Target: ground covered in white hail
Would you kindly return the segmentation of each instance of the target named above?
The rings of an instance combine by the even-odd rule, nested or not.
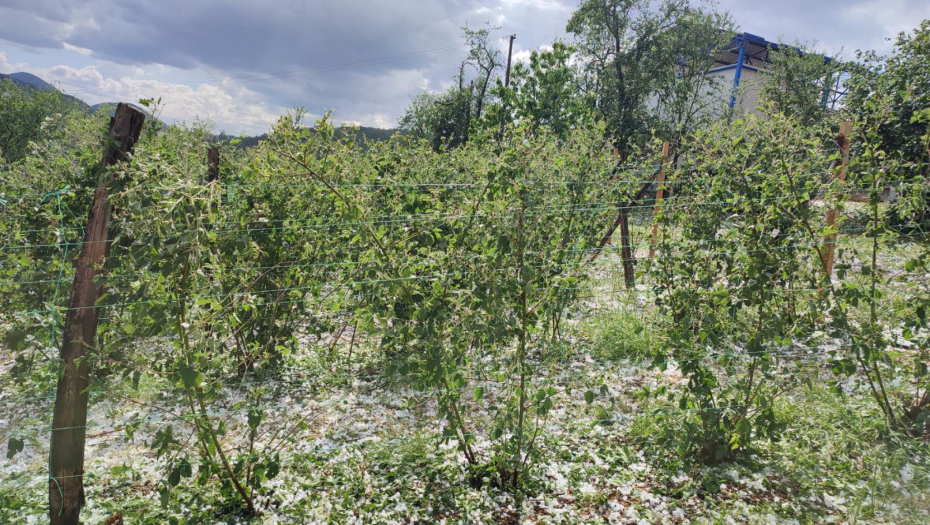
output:
[[[674,365],[658,371],[639,355],[609,355],[598,341],[628,325],[610,325],[615,317],[596,310],[629,311],[649,303],[642,288],[616,304],[594,300],[566,322],[565,339],[540,365],[536,382],[554,387],[553,409],[542,423],[521,508],[516,510],[513,495],[490,483],[470,485],[468,466],[455,441],[442,440],[445,421],[438,416],[434,393],[414,390],[405,382],[386,378],[378,354],[360,338],[350,363],[331,351],[330,340],[303,340],[302,348],[278,374],[266,381],[269,393],[260,400],[265,415],[253,444],[249,438],[250,376],[226,383],[207,413],[222,430],[222,446],[232,458],[252,453],[275,458],[279,471],[266,482],[254,503],[260,514],[248,521],[236,507],[237,501],[221,494],[217,478],[199,486],[194,475],[163,491],[176,455],[158,455],[153,446],[169,430],[195,463],[194,429],[185,400],[165,393],[154,379],[133,387],[131,380],[110,378],[111,388],[93,391],[87,432],[84,523],[97,524],[119,511],[132,523],[180,523],[513,524],[778,524],[829,523],[930,524],[930,448],[926,442],[890,439],[880,434],[881,418],[863,383],[854,377],[836,384],[825,359],[840,346],[823,336],[817,344],[772,349],[779,365],[771,380],[783,387],[776,401],[777,416],[785,425],[777,441],[759,441],[737,461],[707,466],[677,452],[674,441],[660,440],[660,428],[672,428],[688,415],[661,397],[641,395],[663,389],[678,393],[686,380]],[[0,395],[0,523],[46,523],[49,483],[47,466],[52,393],[26,395],[15,383],[4,382]],[[492,452],[486,428],[496,383],[474,379],[462,389],[470,412],[468,424],[477,436],[474,449],[484,459]],[[479,385],[485,392],[480,402],[469,394]],[[6,357],[0,364],[4,377],[12,364]]]
[[[852,397],[845,407],[824,399],[828,395],[815,388],[796,392],[783,400],[783,411],[803,418],[788,429],[782,443],[764,443],[743,462],[697,467],[651,445],[644,428],[663,415],[664,408],[639,400],[635,394],[645,388],[678,387],[683,379],[674,367],[661,373],[636,362],[605,363],[580,350],[546,375],[559,390],[554,409],[544,427],[522,511],[522,523],[928,523],[927,462],[881,444],[861,450],[859,456],[845,455],[843,443],[815,441],[825,424],[849,425],[856,414],[873,418],[866,400]],[[255,500],[262,513],[253,523],[512,523],[517,515],[510,495],[489,485],[476,489],[467,484],[465,460],[453,442],[440,441],[442,422],[429,393],[412,391],[366,375],[343,384],[325,385],[294,369],[274,383],[276,393],[264,403],[270,431],[254,445],[279,448],[281,472],[265,484],[265,495]],[[92,400],[87,446],[87,523],[101,523],[114,512],[160,517],[161,497],[155,486],[167,475],[166,457],[157,458],[149,443],[170,424],[181,442],[189,440],[191,429],[172,415],[184,413],[183,405],[152,392],[144,401],[130,402],[119,396],[97,392]],[[15,511],[24,523],[45,523],[49,399],[18,400],[5,391],[0,397],[3,408],[0,433],[25,438],[24,449],[3,463],[0,490],[23,493],[23,506]],[[227,425],[224,446],[232,452],[248,448],[247,409],[240,405],[244,385],[229,385],[222,403],[211,408],[211,416]],[[170,496],[181,502],[181,513],[200,522],[225,522],[242,518],[218,516],[209,489],[184,482]],[[604,385],[607,392],[590,405],[584,400],[585,385]],[[839,411],[838,421],[814,423],[802,419],[825,417]],[[482,454],[491,444],[479,439],[475,448]],[[849,383],[849,393],[858,394],[862,386]],[[476,424],[480,424],[480,404],[475,402]]]

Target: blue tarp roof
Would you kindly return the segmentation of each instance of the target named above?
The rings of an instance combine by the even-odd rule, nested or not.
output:
[[[734,36],[730,42],[718,56],[716,62],[721,65],[735,64],[738,60],[740,46],[746,46],[745,58],[745,64],[748,65],[758,67],[771,63],[769,55],[770,51],[775,51],[794,50],[801,54],[801,50],[795,47],[769,41],[762,37],[751,33],[743,32]],[[830,57],[824,57],[824,61],[829,61]]]

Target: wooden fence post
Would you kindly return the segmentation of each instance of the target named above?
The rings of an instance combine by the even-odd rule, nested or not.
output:
[[[631,236],[629,228],[629,206],[625,205],[620,209],[621,250],[621,254],[623,266],[625,284],[627,288],[632,288],[635,284],[635,261],[631,247]]]
[[[219,164],[220,158],[219,147],[213,146],[208,149],[208,172],[207,183],[218,181],[219,177]]]
[[[623,203],[618,211],[618,219],[621,236],[621,255],[624,275],[625,287],[632,288],[635,283],[635,262],[631,247],[631,237],[629,227],[629,206]],[[620,154],[619,147],[614,147],[614,156],[618,163],[622,161]]]
[[[837,167],[833,175],[833,180],[846,181],[847,167],[849,157],[850,145],[849,135],[852,133],[852,122],[843,122],[840,126],[840,128],[837,140],[841,153],[840,163]],[[831,232],[825,238],[824,263],[824,271],[828,279],[832,277],[834,265],[835,250],[835,246],[837,239],[837,232]],[[833,209],[828,212],[826,219],[827,226],[833,228],[836,224],[839,213],[838,209]]]
[[[658,175],[657,186],[657,193],[654,207],[654,221],[649,252],[649,257],[653,258],[655,254],[655,248],[658,231],[658,224],[655,219],[658,214],[658,210],[663,201],[664,191],[664,185],[666,177],[666,165],[668,157],[670,144],[668,141],[663,143],[660,171]]]
[[[104,175],[98,181],[86,226],[86,232],[76,264],[70,306],[66,318],[60,357],[64,363],[64,369],[58,383],[51,431],[49,489],[50,520],[52,525],[77,525],[84,500],[83,476],[84,472],[84,454],[90,378],[90,363],[82,358],[95,339],[99,316],[95,304],[101,293],[94,280],[107,255],[109,244],[108,231],[111,209],[108,199],[108,176]],[[117,107],[109,129],[111,141],[100,164],[100,171],[125,159],[139,138],[145,117],[143,113],[121,103]]]
[[[210,184],[219,181],[219,170],[220,154],[218,146],[212,146],[208,148],[207,163],[207,183]],[[213,275],[211,263],[212,258],[209,251],[205,254],[207,264],[205,270],[208,277]],[[212,332],[212,321],[207,326],[207,332]],[[211,204],[211,211],[217,212],[218,210],[214,204]],[[240,364],[240,371],[242,369]]]

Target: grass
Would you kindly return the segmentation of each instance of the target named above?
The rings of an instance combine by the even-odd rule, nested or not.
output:
[[[658,349],[659,342],[648,325],[644,314],[631,312],[627,315],[620,315],[598,314],[585,321],[583,329],[591,341],[591,352],[594,357],[600,360],[611,361],[617,361],[626,359],[638,362],[644,362],[651,359]]]

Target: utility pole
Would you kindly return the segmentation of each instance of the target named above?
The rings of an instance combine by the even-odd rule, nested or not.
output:
[[[507,64],[505,76],[505,87],[509,87],[510,74],[511,68],[511,62],[513,43],[517,35],[514,34],[509,36],[509,46]]]

